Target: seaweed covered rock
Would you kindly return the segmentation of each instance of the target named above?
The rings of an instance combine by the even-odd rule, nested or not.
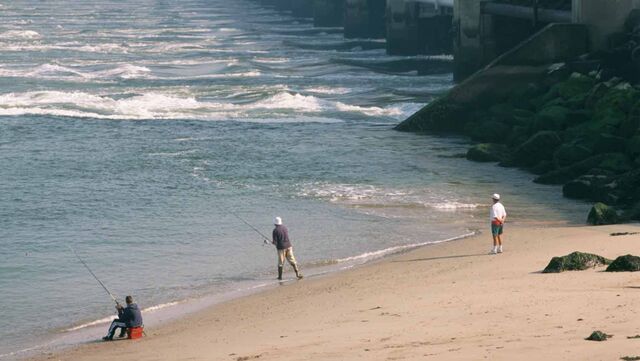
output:
[[[619,218],[615,209],[612,208],[603,203],[599,202],[593,206],[588,215],[587,219],[587,223],[593,225],[603,225],[614,224],[619,223]]]
[[[574,179],[595,169],[606,171],[616,174],[622,173],[626,170],[633,166],[629,157],[621,153],[608,153],[604,154],[598,154],[573,164],[553,170],[534,179],[534,183],[545,184],[562,184]]]
[[[496,162],[501,161],[507,158],[508,150],[507,146],[502,144],[488,143],[480,143],[482,144],[477,144],[472,147],[467,151],[466,158],[469,160],[480,162]]]
[[[578,252],[574,252],[567,255],[559,257],[553,257],[547,266],[543,271],[543,273],[559,273],[565,271],[583,270],[609,264],[611,261],[603,257],[594,254]]]
[[[617,188],[616,193],[618,197],[618,203],[627,205],[631,205],[640,201],[640,168],[637,168],[622,175],[616,178],[616,182]]]
[[[566,128],[568,124],[568,116],[571,111],[567,108],[563,106],[559,105],[553,105],[544,108],[536,115],[534,125],[535,130],[562,130]]]
[[[496,143],[502,141],[507,138],[510,132],[510,126],[492,119],[476,123],[467,123],[464,128],[464,134],[468,136],[473,140],[481,142]]]
[[[593,151],[586,146],[577,142],[562,144],[554,153],[553,158],[554,164],[559,168],[570,165],[583,160],[591,156]]]
[[[533,166],[544,160],[551,160],[554,152],[558,146],[562,145],[562,141],[557,132],[551,131],[540,131],[533,135],[525,142],[521,146],[517,148],[514,155],[516,163],[525,166]]]
[[[613,176],[605,174],[590,174],[581,176],[563,185],[562,191],[565,197],[573,199],[579,199],[595,201],[617,201],[615,193],[617,187],[617,183],[614,180]]]
[[[573,99],[580,96],[585,96],[588,94],[595,84],[595,79],[589,76],[584,75],[579,73],[573,73],[568,79],[555,85],[558,95],[566,100]]]
[[[596,341],[605,341],[609,338],[614,337],[612,336],[600,331],[594,331],[590,336],[585,339],[585,340]]]
[[[606,270],[606,272],[633,272],[640,271],[640,257],[628,254],[628,255],[621,256],[617,258],[610,264]]]

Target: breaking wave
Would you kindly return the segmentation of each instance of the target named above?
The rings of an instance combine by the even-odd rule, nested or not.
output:
[[[176,119],[213,120],[257,120],[261,122],[270,119],[280,122],[326,121],[329,119],[340,120],[340,114],[357,113],[370,116],[403,117],[407,111],[400,106],[392,106],[387,108],[350,105],[340,102],[325,100],[312,96],[282,92],[268,98],[251,103],[239,104],[226,101],[203,101],[191,96],[180,96],[156,92],[142,93],[126,93],[102,95],[83,92],[40,91],[19,93],[11,93],[0,95],[0,115],[12,116],[21,115],[49,115],[69,117],[121,120]],[[76,74],[71,70],[58,66],[38,70],[42,72],[69,72],[70,76]],[[121,69],[111,74],[123,74]],[[335,113],[331,116],[325,116],[325,112]],[[133,71],[144,71],[142,68]]]

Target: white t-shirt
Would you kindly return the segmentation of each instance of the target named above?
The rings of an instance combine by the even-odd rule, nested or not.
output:
[[[504,219],[507,215],[506,211],[504,207],[500,202],[496,202],[491,206],[490,211],[490,221],[492,221],[496,218],[500,219],[500,220]]]

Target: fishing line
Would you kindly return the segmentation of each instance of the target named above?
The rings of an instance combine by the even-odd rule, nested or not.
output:
[[[69,248],[78,259],[86,268],[89,272],[96,280],[109,295],[116,304],[119,305],[119,303],[115,297],[104,284],[95,274],[82,258],[78,255],[74,249],[69,245],[67,245]]]

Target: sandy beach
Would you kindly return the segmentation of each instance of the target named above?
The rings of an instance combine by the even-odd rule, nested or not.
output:
[[[345,272],[285,284],[272,290],[227,302],[160,327],[147,330],[147,337],[138,341],[98,342],[81,346],[58,354],[43,355],[38,359],[73,360],[315,360],[481,360],[616,360],[624,356],[640,355],[640,340],[626,338],[640,333],[636,318],[640,303],[640,280],[635,273],[605,273],[603,268],[557,274],[540,274],[551,258],[578,250],[614,258],[620,255],[637,252],[640,235],[610,236],[611,232],[640,232],[640,225],[617,225],[598,227],[509,227],[506,234],[505,253],[495,256],[486,254],[490,247],[490,235],[486,233],[462,240],[425,247]],[[596,342],[583,340],[595,329],[615,336],[605,342]]]

